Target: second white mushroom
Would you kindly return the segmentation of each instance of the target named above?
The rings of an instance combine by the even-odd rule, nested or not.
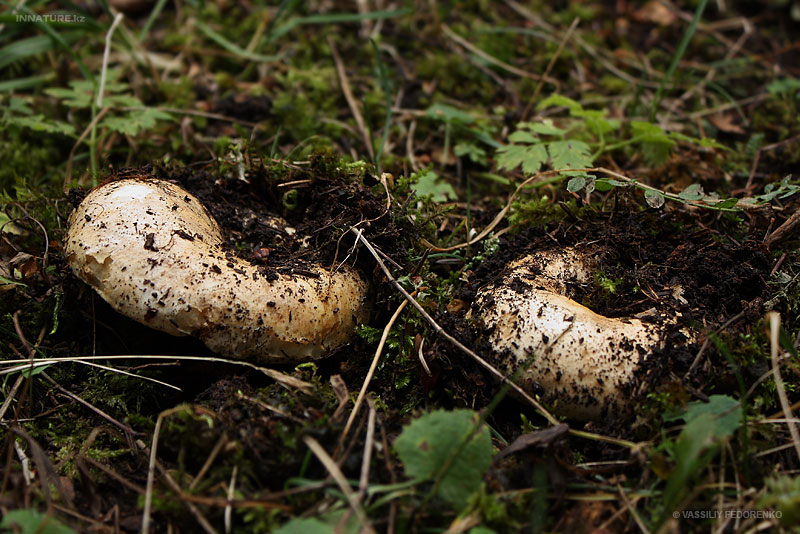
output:
[[[483,288],[478,293],[476,303],[489,334],[489,341],[495,353],[495,362],[506,375],[513,376],[518,384],[532,393],[538,394],[555,413],[577,420],[597,420],[601,418],[623,416],[631,412],[631,402],[640,392],[645,360],[664,347],[668,325],[645,322],[636,318],[611,318],[599,315],[568,297],[570,285],[591,283],[594,268],[592,256],[572,248],[560,250],[548,250],[524,257],[508,266],[502,279]]]

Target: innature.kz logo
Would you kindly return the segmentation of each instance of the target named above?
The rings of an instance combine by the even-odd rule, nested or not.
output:
[[[85,22],[85,16],[73,14],[46,14],[42,15],[36,14],[29,14],[19,15],[18,13],[15,17],[16,22],[65,22],[70,23],[81,22]]]

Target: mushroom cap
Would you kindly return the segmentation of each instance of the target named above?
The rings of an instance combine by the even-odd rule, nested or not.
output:
[[[654,351],[664,347],[665,326],[641,321],[634,318],[609,318],[598,314],[565,296],[571,284],[590,282],[593,257],[569,248],[561,250],[550,250],[524,257],[510,265],[502,281],[479,290],[476,301],[484,324],[491,330],[489,340],[502,370],[528,391],[539,394],[555,413],[577,420],[596,420],[608,416],[622,418],[631,412],[633,400],[639,389],[637,377],[640,366]]]
[[[226,356],[272,362],[309,360],[323,357],[348,340],[366,313],[367,284],[354,269],[342,265],[333,274],[321,266],[305,267],[290,274],[266,272],[224,250],[222,233],[217,223],[197,198],[173,183],[151,178],[135,178],[109,182],[91,191],[69,218],[65,250],[71,269],[117,311],[143,324],[173,335],[191,335],[199,338],[212,350]]]

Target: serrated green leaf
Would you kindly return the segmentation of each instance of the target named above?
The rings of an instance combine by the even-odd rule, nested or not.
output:
[[[536,133],[543,135],[558,136],[563,136],[566,132],[566,130],[556,127],[550,119],[546,119],[540,123],[532,123],[530,129]]]
[[[641,136],[645,136],[648,141],[653,141],[662,140],[671,143],[673,142],[665,131],[659,126],[650,122],[636,121],[631,121],[631,126],[632,132],[635,137]]]
[[[583,176],[576,176],[571,178],[568,182],[567,187],[567,192],[575,192],[579,191],[585,187],[586,183],[586,178]]]
[[[694,201],[701,200],[705,195],[703,189],[701,185],[696,183],[690,185],[678,194],[678,197],[684,200],[690,201]]]
[[[568,140],[564,141],[555,141],[547,144],[547,148],[553,169],[559,169],[584,168],[592,166],[591,149],[587,144],[581,141],[573,140]]]
[[[504,169],[511,170],[519,166],[528,156],[528,146],[510,144],[499,148],[496,152],[496,161],[499,169]]]
[[[94,93],[93,88],[87,90],[83,88],[59,88],[57,87],[45,89],[46,94],[60,100],[63,105],[75,108],[87,108],[91,107],[91,101]]]
[[[416,177],[417,181],[411,185],[411,188],[417,196],[422,197],[430,196],[433,202],[444,202],[457,199],[457,195],[453,187],[444,180],[439,177],[437,173],[429,170],[418,173]]]
[[[160,120],[170,120],[173,118],[169,114],[161,111],[149,108],[142,109],[144,110],[130,112],[124,115],[108,117],[101,122],[101,125],[124,134],[135,136],[141,131],[146,131],[155,127],[156,123]]]
[[[445,122],[457,122],[466,125],[471,124],[475,119],[469,114],[457,108],[444,104],[440,104],[436,103],[429,107],[426,111],[426,115],[430,118],[436,119]]]
[[[609,119],[605,118],[606,110],[583,110],[572,114],[576,117],[582,117],[586,119],[586,123],[589,128],[595,135],[602,136],[620,128],[620,121],[613,119]]]
[[[438,495],[458,509],[463,509],[471,495],[480,489],[484,474],[490,465],[492,458],[492,447],[488,429],[484,425],[476,433],[475,426],[478,422],[478,415],[469,410],[457,410],[450,412],[438,409],[415,420],[405,427],[395,442],[394,446],[409,478],[421,480],[439,480]]]
[[[455,145],[454,150],[455,155],[460,157],[467,156],[472,162],[487,166],[488,161],[486,151],[482,148],[473,143],[463,142]]]
[[[7,110],[15,114],[30,115],[33,113],[29,105],[30,103],[30,99],[17,97],[12,96],[9,100]]]
[[[60,121],[46,119],[41,113],[30,117],[12,117],[7,119],[7,123],[41,132],[62,134],[73,137],[75,136],[75,128],[70,124]]]
[[[522,170],[524,174],[532,175],[538,172],[547,160],[548,156],[547,151],[544,144],[537,144],[526,147],[525,158],[522,163]]]
[[[554,94],[541,101],[537,106],[537,110],[544,109],[550,107],[563,106],[568,108],[571,114],[574,114],[583,110],[581,104],[574,100],[562,95]]]
[[[512,143],[521,144],[531,144],[538,143],[539,141],[538,137],[527,131],[518,129],[507,137]]]

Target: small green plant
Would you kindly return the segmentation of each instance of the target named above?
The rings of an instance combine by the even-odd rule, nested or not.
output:
[[[74,530],[60,522],[51,515],[28,509],[22,509],[9,511],[0,522],[0,534],[75,534]]]
[[[431,201],[436,203],[456,200],[458,197],[453,187],[443,179],[441,179],[437,173],[429,169],[425,169],[417,173],[412,173],[410,179],[412,180],[411,189],[418,197],[428,197]]]
[[[431,481],[435,484],[431,491],[461,511],[467,504],[470,497],[480,489],[483,477],[492,460],[492,447],[488,428],[480,424],[477,414],[470,410],[458,410],[452,411],[438,410],[422,416],[406,426],[395,442],[395,447],[404,467],[407,476],[420,482]]]
[[[664,415],[664,421],[685,420],[686,424],[674,443],[666,442],[671,448],[675,464],[669,476],[663,497],[663,509],[657,524],[662,524],[666,519],[679,505],[687,491],[689,481],[703,471],[717,454],[721,443],[730,438],[743,422],[743,411],[739,402],[729,396],[721,395],[712,395],[707,402],[691,402],[684,413],[676,415]]]

